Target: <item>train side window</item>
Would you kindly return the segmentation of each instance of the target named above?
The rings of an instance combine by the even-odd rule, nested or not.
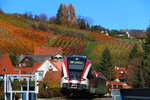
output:
[[[61,77],[63,77],[64,76],[63,69],[62,69],[61,73]]]
[[[90,68],[89,73],[87,77],[88,79],[92,78],[92,68],[91,70]]]

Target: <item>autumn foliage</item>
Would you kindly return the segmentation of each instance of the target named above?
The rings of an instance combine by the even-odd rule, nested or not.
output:
[[[53,37],[55,36],[53,35],[44,33],[31,30],[29,30],[17,27],[13,25],[6,23],[2,21],[0,21],[0,48],[1,46],[0,50],[4,52],[19,54],[32,54],[34,50],[35,47],[37,46],[41,46],[45,44]]]

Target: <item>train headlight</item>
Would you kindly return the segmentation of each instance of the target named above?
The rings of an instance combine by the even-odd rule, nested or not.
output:
[[[85,81],[87,79],[81,78],[81,81]]]
[[[69,77],[65,77],[64,79],[69,80]]]

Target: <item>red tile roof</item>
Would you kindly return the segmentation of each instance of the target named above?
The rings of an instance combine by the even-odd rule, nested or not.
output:
[[[61,75],[61,71],[47,71],[47,72],[44,79],[46,81],[56,82],[60,82]]]
[[[95,75],[97,75],[107,78],[105,76],[94,70]]]
[[[13,66],[10,60],[9,55],[0,55],[0,73],[1,75],[6,74],[18,74],[18,72],[13,69],[17,69],[14,67]]]
[[[115,78],[118,78],[120,73],[121,74],[127,75],[127,71],[126,68],[118,67],[116,68],[115,69]],[[123,73],[120,72],[124,71],[123,72]]]
[[[46,59],[43,63],[39,63],[38,61],[38,63],[34,63],[33,67],[18,67],[14,68],[20,70],[20,74],[27,74],[34,73],[40,66],[41,65],[47,60],[51,61],[49,62],[52,63],[52,66],[53,64],[55,68],[59,71],[61,70],[61,65],[62,61],[57,62],[57,61],[49,59]]]
[[[123,85],[125,83],[121,82],[111,81],[107,81],[107,85]]]
[[[27,74],[34,73],[36,70],[42,63],[34,63],[33,67],[25,67],[27,68],[23,67],[17,67],[15,68],[21,70],[21,73],[19,74]]]
[[[49,59],[48,59],[54,66],[56,69],[60,71],[61,70],[63,69],[61,67],[62,61],[57,61]]]
[[[53,47],[36,47],[34,53],[34,55],[54,55],[58,53],[61,53],[62,55],[62,48],[60,47],[55,48]]]

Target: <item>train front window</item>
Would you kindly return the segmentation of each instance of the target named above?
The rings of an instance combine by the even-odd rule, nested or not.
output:
[[[85,59],[77,59],[73,58],[75,59],[68,59],[68,67],[70,78],[70,80],[80,80],[85,64],[86,59],[85,61]]]
[[[76,70],[83,70],[84,66],[84,61],[76,61],[70,60],[69,63],[69,69]]]

